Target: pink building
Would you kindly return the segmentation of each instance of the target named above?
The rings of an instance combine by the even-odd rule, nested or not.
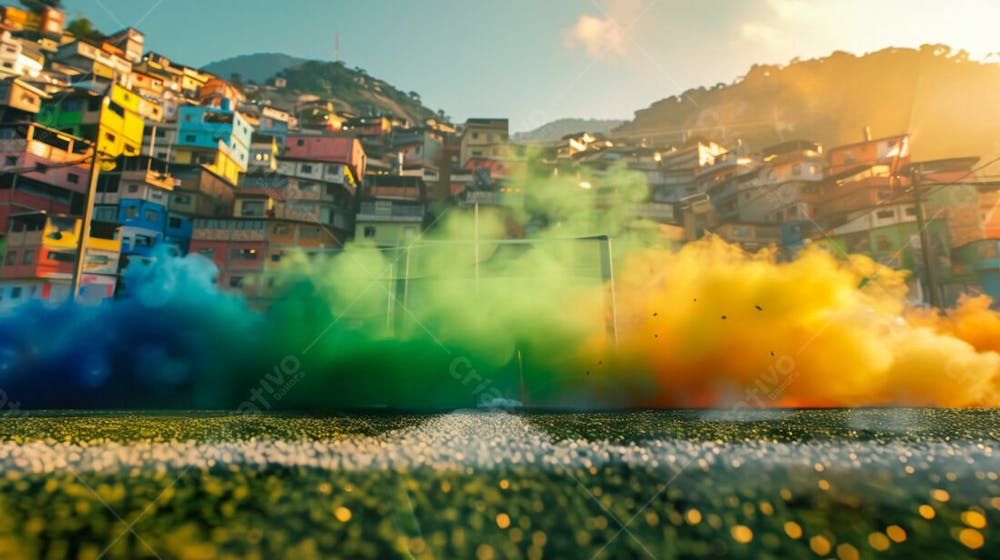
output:
[[[366,169],[366,156],[360,141],[350,136],[290,134],[287,138],[286,148],[283,157],[290,159],[344,164],[351,168],[355,181],[359,182],[364,176]]]

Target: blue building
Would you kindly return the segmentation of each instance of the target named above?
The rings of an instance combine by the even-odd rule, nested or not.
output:
[[[194,158],[194,152],[222,151],[243,171],[247,170],[253,127],[243,115],[233,110],[228,100],[223,98],[221,107],[199,106],[184,106],[179,109],[178,118],[179,128],[177,138],[175,160],[179,163],[199,163],[185,160]]]
[[[170,175],[165,161],[147,156],[119,158],[115,171],[101,174],[97,189],[94,213],[95,219],[119,224],[122,245],[121,252],[123,257],[135,256],[146,258],[151,256],[156,246],[165,243],[171,245],[178,254],[186,253],[192,234],[192,221],[189,216],[169,209],[170,198],[176,180]]]

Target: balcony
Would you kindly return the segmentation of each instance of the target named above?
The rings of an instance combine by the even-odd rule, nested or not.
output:
[[[39,229],[38,230],[22,231],[12,231],[6,235],[6,247],[10,249],[26,247],[38,247],[42,245],[43,235],[43,230]]]
[[[121,173],[121,183],[144,183],[168,191],[172,191],[174,187],[174,181],[172,177],[167,174],[161,173],[151,169],[144,169],[140,170],[123,170]]]
[[[356,221],[397,222],[413,222],[418,223],[422,221],[425,214],[425,208],[423,204],[402,204],[389,200],[377,200],[373,201],[362,201]]]
[[[648,202],[633,205],[633,215],[636,217],[662,223],[675,223],[676,219],[674,213],[674,204],[664,203]]]

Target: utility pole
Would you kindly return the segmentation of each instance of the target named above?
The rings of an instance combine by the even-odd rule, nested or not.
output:
[[[474,235],[475,241],[474,245],[475,275],[475,293],[477,296],[479,292],[480,276],[480,246],[479,223],[479,203],[477,197],[474,207]]]
[[[918,230],[921,246],[921,252],[926,281],[925,281],[928,294],[928,303],[935,308],[941,307],[937,283],[933,267],[933,258],[931,254],[931,244],[925,216],[925,212],[921,189],[921,170],[919,166],[912,166],[910,174]]]
[[[106,92],[102,97],[101,107],[98,118],[98,131],[93,143],[89,181],[80,235],[77,242],[77,251],[75,267],[71,285],[72,289],[71,300],[79,301],[85,258],[86,245],[90,236],[92,216],[95,202],[101,162],[101,156],[100,147],[103,130],[102,126],[107,108],[111,99]]]
[[[86,243],[90,235],[91,225],[100,167],[100,160],[96,141],[93,146],[93,153],[89,177],[89,185],[87,193],[80,235],[77,241],[77,251],[74,274],[72,280],[72,301],[79,301],[81,284],[85,260]]]

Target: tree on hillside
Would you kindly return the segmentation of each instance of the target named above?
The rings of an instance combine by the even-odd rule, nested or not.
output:
[[[88,19],[82,16],[82,14],[78,14],[77,18],[67,24],[66,30],[79,39],[94,41],[99,41],[104,39],[105,35],[94,28],[92,22]]]

